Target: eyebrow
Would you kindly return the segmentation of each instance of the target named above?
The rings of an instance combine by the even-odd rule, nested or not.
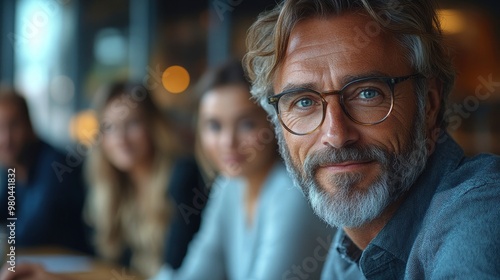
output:
[[[369,71],[371,72],[367,72],[355,75],[348,75],[344,76],[340,79],[342,86],[346,85],[350,82],[360,79],[372,77],[391,77],[388,74],[380,71]],[[283,88],[281,92],[281,93],[284,92],[300,88],[312,89],[318,91],[318,92],[322,92],[322,90],[318,90],[315,84],[310,82],[306,82],[308,83],[298,83],[300,84],[292,83],[287,83]],[[280,93],[276,93],[274,94],[278,94]]]

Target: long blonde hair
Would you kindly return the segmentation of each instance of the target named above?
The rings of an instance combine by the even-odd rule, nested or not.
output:
[[[105,107],[113,101],[120,99],[123,103],[123,114],[128,114],[127,110],[141,109],[146,115],[149,133],[152,141],[154,156],[150,181],[143,187],[147,190],[148,202],[144,208],[139,209],[137,201],[134,196],[134,189],[126,174],[113,166],[105,156],[99,141],[100,133],[86,163],[86,177],[89,184],[89,191],[85,211],[86,219],[95,230],[94,243],[98,254],[107,260],[118,262],[126,247],[132,250],[131,267],[147,276],[153,275],[162,263],[164,244],[171,214],[171,203],[167,198],[167,187],[173,160],[180,149],[172,131],[172,125],[168,123],[154,103],[149,93],[144,87],[118,83],[99,93],[96,105],[97,114],[100,121]]]

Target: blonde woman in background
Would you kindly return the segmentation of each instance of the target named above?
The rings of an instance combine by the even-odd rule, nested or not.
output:
[[[178,211],[179,205],[192,206],[194,190],[204,188],[195,163],[184,160],[174,166],[174,159],[178,156],[181,149],[177,141],[172,124],[168,123],[151,98],[145,87],[122,84],[116,84],[99,95],[96,109],[101,127],[101,138],[98,145],[93,149],[87,162],[87,176],[90,186],[85,216],[94,230],[94,240],[97,253],[106,259],[120,262],[131,267],[146,276],[150,276],[156,272],[164,261],[175,267],[180,266],[189,241],[199,226],[200,217],[192,217],[188,220],[183,219]],[[168,182],[177,182],[171,188],[167,191]],[[173,168],[179,172],[172,173]],[[167,239],[169,244],[164,244]],[[176,174],[177,178],[172,178]]]

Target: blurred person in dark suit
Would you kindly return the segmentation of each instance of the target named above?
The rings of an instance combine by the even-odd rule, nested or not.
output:
[[[5,223],[9,217],[18,218],[15,222],[15,244],[9,244],[19,248],[38,246],[57,246],[86,252],[90,251],[86,241],[84,225],[81,217],[84,201],[84,191],[81,176],[81,167],[78,166],[62,174],[53,164],[65,162],[65,155],[36,136],[30,119],[28,107],[26,101],[21,95],[11,88],[1,87],[0,93],[0,199],[2,206],[0,213],[0,223]],[[15,200],[9,199],[7,173],[15,174],[15,188],[11,188],[15,193]],[[12,212],[8,211],[8,203],[16,202]]]

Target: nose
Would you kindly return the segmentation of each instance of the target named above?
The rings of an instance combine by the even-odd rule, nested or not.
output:
[[[106,137],[115,144],[119,145],[123,144],[126,140],[127,136],[127,133],[125,127],[122,125],[115,125],[112,129],[105,134]]]
[[[236,130],[231,128],[231,129],[224,129],[220,136],[220,143],[222,147],[226,149],[231,148],[237,148],[237,139]]]
[[[359,140],[359,131],[355,128],[356,124],[345,114],[340,104],[340,100],[336,97],[332,96],[326,105],[325,118],[321,128],[321,140],[322,144],[338,149],[354,143]]]

